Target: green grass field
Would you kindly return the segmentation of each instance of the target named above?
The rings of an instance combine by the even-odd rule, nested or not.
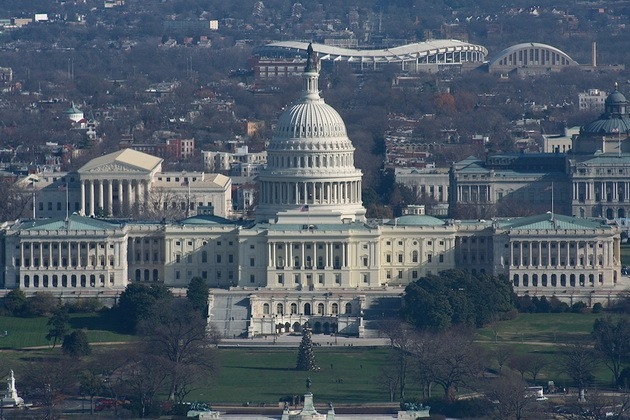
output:
[[[0,349],[14,349],[39,346],[46,346],[52,344],[44,338],[48,332],[47,323],[49,319],[45,317],[29,318],[20,318],[0,316]],[[107,325],[103,318],[96,314],[71,314],[70,329],[86,329],[88,337],[91,343],[116,342],[135,340],[134,336],[121,334],[111,331],[111,327]],[[6,337],[4,334],[5,330],[7,333]]]
[[[192,395],[192,399],[196,399],[240,404],[245,402],[244,397],[253,404],[264,403],[278,404],[279,397],[302,394],[305,390],[306,377],[310,377],[312,381],[312,392],[316,395],[319,402],[335,402],[356,403],[388,400],[388,392],[378,386],[379,369],[386,364],[389,352],[387,348],[345,348],[315,348],[316,360],[320,370],[311,372],[294,371],[297,355],[297,348],[283,348],[249,349],[239,348],[221,349],[221,371],[217,381]]]
[[[297,355],[297,349],[280,347],[254,348],[220,348],[221,370],[217,378],[211,379],[190,395],[188,400],[241,404],[245,403],[275,405],[281,397],[304,393],[306,377],[310,377],[313,382],[312,390],[319,402],[348,403],[387,402],[389,398],[387,391],[379,386],[378,376],[380,368],[387,364],[389,355],[388,348],[337,347],[315,347],[315,353],[319,371],[306,373],[293,370]],[[521,314],[515,319],[501,322],[494,328],[478,329],[478,341],[490,351],[497,345],[509,345],[514,347],[514,352],[536,354],[546,359],[547,367],[540,373],[537,383],[543,384],[552,379],[560,386],[572,386],[571,381],[559,371],[558,354],[561,350],[562,343],[589,336],[595,319],[605,314]],[[7,329],[9,335],[0,338],[0,349],[13,349],[2,351],[0,365],[17,368],[24,363],[31,363],[41,357],[58,353],[60,349],[51,350],[45,338],[47,318],[18,318],[0,317],[0,333]],[[72,328],[86,328],[91,343],[131,341],[135,337],[113,333],[97,315],[72,314]],[[598,385],[610,385],[610,372],[602,365],[596,375]],[[420,395],[412,384],[408,389],[408,396],[412,398]],[[44,346],[39,349],[24,349],[36,346]]]
[[[586,337],[592,330],[594,320],[605,315],[599,314],[580,314],[574,313],[552,314],[521,314],[515,319],[501,322],[496,326],[497,337],[496,342],[529,343],[562,343],[571,342]],[[479,340],[495,341],[495,332],[490,326],[477,331]]]

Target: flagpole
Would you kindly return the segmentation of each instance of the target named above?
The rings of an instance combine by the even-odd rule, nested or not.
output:
[[[32,194],[32,203],[33,201],[32,208],[32,213],[33,219],[36,219],[36,195],[34,191]]]
[[[66,206],[66,222],[69,218],[69,191],[68,193],[69,187],[67,183],[66,184],[65,190]]]
[[[554,182],[552,182],[551,185],[551,218],[553,221],[554,213]]]

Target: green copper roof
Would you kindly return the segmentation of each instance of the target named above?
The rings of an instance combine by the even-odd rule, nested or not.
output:
[[[27,221],[22,222],[19,228],[21,230],[95,230],[111,230],[120,228],[122,226],[117,223],[112,223],[102,220],[72,214],[69,216],[67,221],[64,219],[47,219]]]
[[[196,215],[179,221],[176,223],[183,225],[206,225],[229,224],[234,224],[233,222],[224,218],[218,216],[210,215]]]
[[[405,215],[389,221],[385,225],[408,226],[439,226],[446,225],[444,221],[434,217],[425,215]]]
[[[579,218],[558,214],[547,213],[538,215],[513,219],[499,221],[499,227],[504,229],[521,230],[563,230],[609,228],[604,224],[603,220]]]

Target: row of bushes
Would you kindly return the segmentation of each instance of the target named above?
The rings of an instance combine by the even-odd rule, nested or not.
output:
[[[52,293],[48,292],[39,292],[31,297],[27,298],[23,291],[16,289],[9,292],[3,300],[0,309],[0,315],[22,317],[29,317],[48,316],[61,306],[66,308],[69,313],[96,313],[105,306],[95,298],[86,298],[63,302],[58,298],[54,297]]]
[[[570,305],[565,302],[560,301],[557,297],[553,296],[548,299],[544,296],[541,297],[525,295],[516,298],[516,306],[519,312],[524,313],[600,313],[603,311],[603,305],[600,303],[595,303],[592,308],[589,308],[586,303],[580,301]]]

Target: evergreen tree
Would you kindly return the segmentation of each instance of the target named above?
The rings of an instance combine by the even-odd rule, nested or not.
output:
[[[56,344],[62,341],[70,329],[69,324],[69,315],[67,309],[64,307],[59,307],[54,311],[52,315],[49,319],[47,323],[49,329],[48,333],[45,338],[49,341],[52,341],[52,347],[55,348]]]
[[[84,330],[76,330],[71,333],[65,336],[62,345],[62,349],[64,353],[70,356],[77,357],[86,356],[91,354],[91,348],[88,341],[87,336]]]
[[[299,346],[297,362],[296,367],[297,370],[306,371],[311,371],[320,369],[316,366],[315,357],[313,347],[312,336],[312,332],[308,325],[305,325],[302,331],[302,338],[301,342]]]
[[[202,278],[198,277],[192,278],[187,290],[187,298],[191,303],[193,308],[201,313],[205,317],[207,316],[208,304],[209,293],[209,289],[206,283]]]

